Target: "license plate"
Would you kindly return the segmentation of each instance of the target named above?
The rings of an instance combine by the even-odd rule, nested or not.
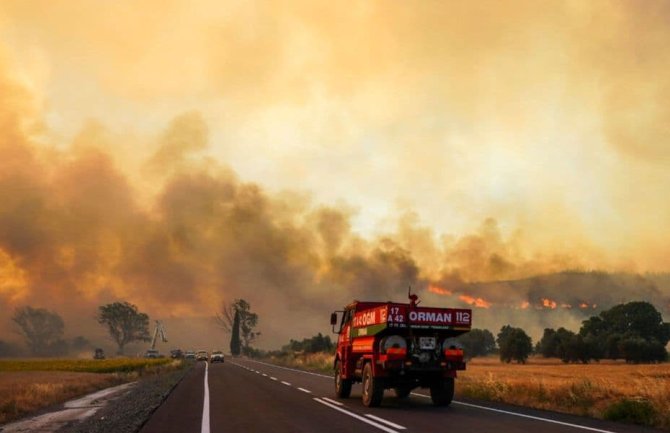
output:
[[[434,337],[420,337],[419,340],[420,349],[425,350],[431,350],[435,349],[436,345],[436,341]]]

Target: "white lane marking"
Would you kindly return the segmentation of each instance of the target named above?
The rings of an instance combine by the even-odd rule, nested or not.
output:
[[[259,361],[256,360],[246,359],[246,361],[260,364],[268,366],[286,370],[293,371],[316,376],[332,379],[332,375],[327,375],[316,373],[306,371],[297,369],[290,368],[273,364]]]
[[[263,377],[267,377],[268,375],[264,373],[262,375]]]
[[[291,383],[285,381],[281,381],[281,383],[287,386],[291,386]]]
[[[311,391],[300,387],[296,388],[301,391],[306,393],[311,394]]]
[[[201,433],[210,433],[210,418],[209,397],[208,374],[208,364],[205,364],[206,368],[204,376],[204,395],[203,408],[201,428]]]
[[[508,411],[462,402],[454,401],[454,403],[462,405],[491,411],[525,418],[557,424],[571,427],[585,430],[598,432],[603,433],[616,433],[611,431],[575,424],[529,415]]]
[[[396,424],[392,422],[376,416],[371,414],[365,414],[365,416],[366,416],[377,421],[385,424],[391,427],[401,430],[405,430],[407,428],[406,427]]]
[[[617,433],[612,431],[585,426],[561,421],[514,412],[468,403],[453,400],[452,404],[455,404],[481,409],[504,414],[551,423],[562,425],[585,430],[603,433]],[[413,392],[412,395],[414,395],[426,398],[430,398],[430,396]]]
[[[260,374],[260,371],[255,371],[256,374]]]
[[[379,429],[388,433],[399,433],[395,430],[393,430],[383,425],[364,417],[348,411],[337,406],[329,403],[318,398],[314,398],[314,400],[321,404],[322,404],[338,411],[373,426]]]
[[[322,397],[322,401],[323,400],[327,401],[333,404],[335,404],[339,406],[343,406],[344,404],[338,401],[330,399],[326,397]]]
[[[277,378],[275,377],[270,377],[271,380],[276,381],[277,381]]]

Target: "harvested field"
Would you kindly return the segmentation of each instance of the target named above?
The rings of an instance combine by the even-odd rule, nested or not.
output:
[[[622,419],[663,428],[670,429],[670,364],[645,364],[635,365],[609,361],[584,365],[580,364],[565,364],[556,359],[531,358],[527,364],[503,364],[496,358],[477,358],[468,363],[468,370],[459,373],[457,384],[457,396],[501,402],[523,406],[601,418]],[[633,402],[625,410],[636,412],[627,418],[612,411],[622,402]]]
[[[168,359],[117,358],[104,360],[50,359],[0,360],[0,425],[45,407],[64,402],[82,395],[115,385],[136,380],[142,376],[158,374],[164,371],[169,371],[181,366],[181,362]]]

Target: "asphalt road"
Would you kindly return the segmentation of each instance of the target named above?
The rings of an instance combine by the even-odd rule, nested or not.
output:
[[[391,391],[387,391],[381,407],[372,409],[362,406],[360,385],[354,385],[351,397],[345,400],[336,400],[331,377],[289,369],[251,360],[227,357],[225,364],[198,363],[182,381],[142,429],[141,433],[177,433],[272,432],[384,432],[389,433],[420,432],[424,433],[452,431],[467,432],[522,433],[538,432],[555,433],[599,432],[604,433],[654,432],[654,430],[579,417],[482,402],[456,400],[447,408],[433,407],[429,397],[420,389],[405,400],[396,399]]]

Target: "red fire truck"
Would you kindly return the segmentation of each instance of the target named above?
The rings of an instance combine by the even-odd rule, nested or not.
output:
[[[385,389],[393,389],[399,398],[406,398],[415,387],[429,388],[433,404],[437,406],[445,406],[451,403],[454,393],[454,382],[457,370],[465,370],[463,352],[453,338],[471,330],[472,311],[468,309],[418,307],[417,295],[410,295],[410,303],[355,301],[331,315],[331,324],[338,335],[337,350],[334,363],[336,396],[340,398],[349,398],[353,382],[362,382],[362,398],[364,405],[371,407],[381,404]]]

